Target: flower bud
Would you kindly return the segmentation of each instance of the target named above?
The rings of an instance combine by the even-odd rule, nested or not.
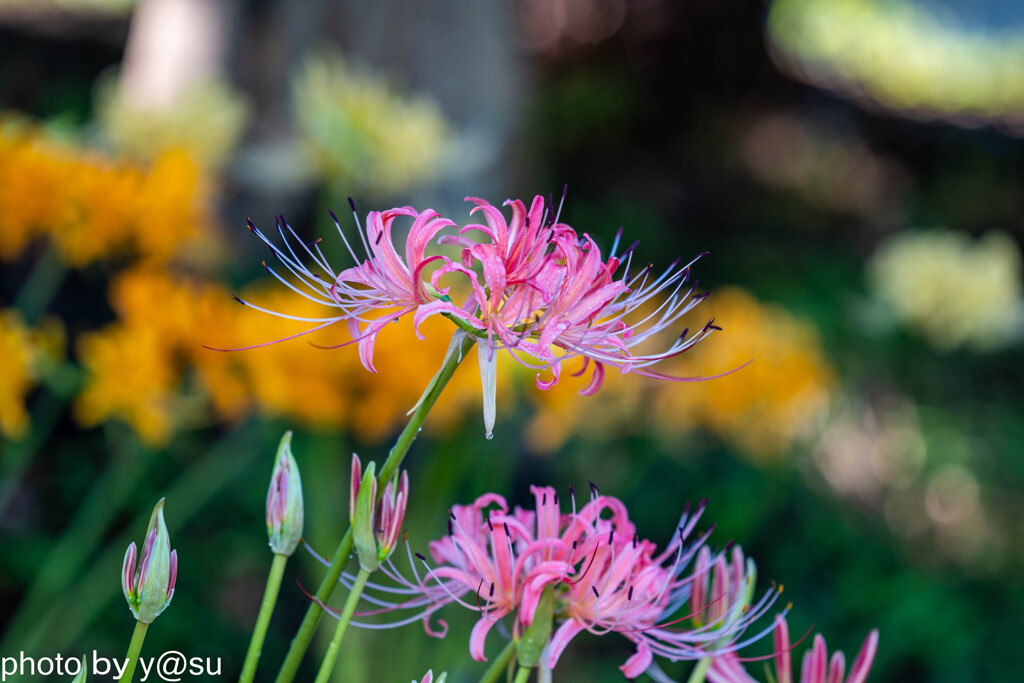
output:
[[[87,677],[87,665],[85,655],[80,660],[80,667],[77,674],[71,683],[86,683]]]
[[[375,463],[371,461],[367,466],[360,482],[357,478],[359,467],[358,457],[354,456],[351,486],[350,511],[350,521],[353,533],[354,544],[361,568],[367,571],[375,571],[379,565],[376,535],[374,525],[374,517],[376,490]]]
[[[407,471],[402,471],[401,475],[387,484],[384,494],[379,504],[377,513],[378,551],[378,558],[381,563],[388,558],[396,546],[401,529],[408,500],[409,484]]]
[[[291,440],[292,432],[288,431],[283,436],[278,449],[266,503],[266,519],[269,543],[274,553],[286,556],[292,555],[302,537],[304,521],[304,509],[300,474],[291,450]]]
[[[363,473],[359,457],[353,454],[349,508],[354,544],[362,568],[367,571],[375,571],[392,553],[398,541],[408,501],[409,489],[408,473],[404,471],[387,483],[380,501],[376,501],[377,482],[375,476],[375,464],[371,461]]]
[[[125,597],[133,614],[138,621],[149,624],[169,605],[173,596],[177,570],[177,553],[170,548],[169,538],[163,514],[164,498],[154,507],[140,559],[138,558],[136,545],[133,541],[127,549],[122,570],[122,586]]]

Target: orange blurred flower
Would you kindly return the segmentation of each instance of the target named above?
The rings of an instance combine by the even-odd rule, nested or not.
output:
[[[64,333],[62,326],[54,319],[47,320],[38,329],[32,329],[25,324],[17,310],[0,310],[0,358],[4,359],[3,372],[0,372],[0,434],[7,438],[16,439],[26,435],[31,422],[25,405],[28,395],[38,382],[44,365],[63,355]]]
[[[552,452],[577,431],[601,438],[612,433],[650,431],[672,438],[698,428],[707,430],[746,455],[760,458],[781,454],[812,428],[827,406],[835,383],[834,372],[823,355],[816,329],[779,306],[761,303],[737,287],[717,291],[702,306],[701,316],[710,308],[714,319],[724,327],[711,344],[703,344],[664,364],[666,373],[678,376],[696,376],[738,368],[753,359],[752,363],[728,376],[706,381],[684,383],[626,381],[620,373],[608,373],[606,386],[599,394],[585,398],[573,395],[586,384],[579,378],[532,397],[538,408],[525,434],[530,447],[540,452]]]
[[[111,418],[124,419],[150,446],[166,443],[176,428],[199,426],[212,420],[237,420],[253,413],[291,419],[318,429],[349,429],[362,441],[376,441],[388,437],[401,423],[441,364],[447,349],[446,332],[455,328],[444,318],[423,323],[438,328],[425,340],[416,340],[410,320],[397,323],[391,335],[381,335],[377,351],[387,360],[376,375],[365,371],[356,354],[315,348],[302,339],[229,354],[205,348],[257,344],[289,332],[277,318],[255,316],[234,301],[221,284],[181,277],[164,270],[142,267],[123,272],[112,283],[110,297],[119,320],[103,330],[84,336],[80,345],[81,362],[88,371],[87,387],[76,401],[76,418],[86,426]],[[479,403],[479,374],[461,371],[455,375],[433,411],[429,429],[444,430],[455,425]],[[301,317],[313,304],[289,291],[260,287],[244,292],[246,298],[270,307],[286,307]],[[324,330],[308,340],[327,347],[343,341],[336,330]]]
[[[125,162],[47,136],[37,125],[0,119],[0,260],[14,260],[35,237],[49,237],[64,262],[76,268],[120,251],[133,250],[143,257],[167,261],[186,243],[204,235],[203,226],[208,224],[206,191],[209,185],[193,160],[184,151],[166,151],[148,167]]]

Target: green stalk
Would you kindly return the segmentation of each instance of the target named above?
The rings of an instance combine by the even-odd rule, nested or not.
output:
[[[339,544],[315,595],[316,600],[311,601],[277,676],[276,683],[292,683],[321,617],[323,612],[322,604],[326,604],[338,584],[338,579],[352,551],[353,543],[351,529],[348,529]],[[413,414],[391,450],[378,476],[377,500],[381,497],[387,483],[397,470],[416,437],[426,417],[462,360],[475,343],[473,337],[465,336],[456,353],[451,354],[424,392]]]
[[[21,286],[13,302],[13,306],[19,310],[27,323],[34,326],[50,306],[59,289],[66,279],[67,272],[55,247],[50,245],[42,254]]]
[[[136,621],[136,626],[129,647],[127,655],[127,662],[125,670],[121,678],[119,679],[119,683],[131,683],[146,633],[149,625],[140,621]]]
[[[261,654],[266,633],[278,595],[288,557],[284,555],[275,553],[259,613],[239,681],[239,683],[251,683],[254,677]]]
[[[341,642],[371,572],[361,568],[347,598],[332,639],[314,683],[327,683],[334,668],[340,648]]]
[[[511,639],[504,649],[487,670],[481,678],[479,683],[496,683],[507,670],[516,652],[516,642]]]
[[[686,683],[704,683],[708,671],[712,662],[712,658],[706,657],[698,661]]]
[[[513,683],[527,683],[531,673],[532,669],[525,667],[520,667],[517,672]]]

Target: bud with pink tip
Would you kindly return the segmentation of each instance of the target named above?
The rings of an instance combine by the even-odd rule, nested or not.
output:
[[[369,462],[364,472],[358,457],[354,453],[352,463],[349,509],[354,545],[362,569],[372,572],[376,570],[391,554],[397,544],[407,505],[409,489],[408,474],[404,471],[387,483],[380,501],[376,500],[377,485],[375,463]]]
[[[266,519],[269,543],[274,553],[286,556],[292,555],[302,537],[304,522],[304,507],[300,474],[290,447],[292,432],[288,430],[282,438],[278,450],[267,498],[266,509]]]
[[[122,572],[122,586],[125,597],[133,614],[138,621],[149,624],[169,605],[173,596],[177,570],[177,550],[171,550],[163,512],[164,498],[154,507],[140,559],[134,541],[129,545],[124,560]]]

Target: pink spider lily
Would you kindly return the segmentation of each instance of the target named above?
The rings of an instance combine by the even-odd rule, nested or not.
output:
[[[553,669],[568,643],[583,630],[600,636],[614,631],[636,643],[637,651],[621,668],[628,677],[636,677],[651,665],[654,654],[674,660],[694,659],[735,650],[770,632],[773,627],[740,641],[746,628],[766,613],[779,594],[771,589],[755,604],[751,604],[753,566],[743,574],[743,593],[715,595],[701,611],[729,600],[728,604],[695,628],[684,624],[696,615],[676,616],[691,599],[691,593],[706,566],[690,576],[686,572],[711,532],[690,539],[706,505],[684,511],[672,542],[658,555],[654,543],[638,538],[623,502],[592,489],[591,500],[578,511],[572,495],[570,511],[563,512],[556,492],[548,487],[532,487],[536,509],[510,508],[498,494],[483,495],[470,505],[451,507],[448,536],[429,543],[433,567],[417,553],[425,573],[421,575],[408,550],[413,577],[409,579],[389,561],[380,567],[395,585],[369,584],[363,598],[380,609],[356,613],[359,618],[404,611],[412,614],[387,624],[362,621],[351,623],[370,628],[386,628],[422,620],[430,633],[444,636],[446,625],[437,634],[428,623],[435,610],[452,601],[481,614],[470,635],[470,656],[485,662],[484,645],[489,631],[505,616],[514,615],[513,635],[518,636],[532,623],[545,588],[554,587],[558,627],[549,643],[545,666]],[[340,581],[349,587],[356,577],[346,572]]]
[[[447,673],[441,673],[438,677],[435,682],[432,670],[428,670],[428,671],[418,683],[444,683],[447,677]],[[412,683],[417,683],[416,681],[412,681]]]
[[[813,646],[803,657],[800,674],[800,683],[866,683],[877,651],[878,629],[871,631],[862,646],[850,669],[849,676],[845,678],[845,658],[842,652],[836,651],[829,660],[824,637],[819,634],[815,636]],[[794,679],[791,664],[791,649],[788,628],[785,618],[781,615],[776,618],[774,641],[775,683],[793,683]],[[733,651],[714,658],[706,678],[711,683],[759,683],[748,675],[741,665],[741,660]]]
[[[425,267],[436,261],[449,261],[442,255],[426,256],[426,248],[439,231],[455,224],[429,209],[420,213],[408,206],[367,213],[365,231],[351,205],[366,257],[360,260],[333,213],[332,217],[345,246],[356,265],[338,272],[332,269],[319,246],[319,240],[306,244],[280,216],[276,221],[283,249],[249,221],[246,226],[269,247],[272,253],[292,277],[285,277],[264,262],[267,271],[294,292],[314,302],[336,310],[337,314],[319,318],[298,317],[270,310],[236,298],[239,302],[266,313],[293,320],[317,324],[310,329],[269,343],[277,343],[308,334],[342,321],[347,321],[352,340],[337,346],[357,343],[361,362],[368,371],[375,372],[373,354],[376,337],[386,326],[436,298],[446,296],[446,291],[431,291],[423,278]],[[395,246],[392,226],[399,216],[414,218],[406,241],[404,259]]]
[[[571,587],[568,612],[572,619],[563,623],[552,639],[548,665],[553,668],[569,640],[584,630],[600,635],[614,630],[634,642],[638,650],[620,668],[626,677],[635,678],[651,667],[655,655],[674,661],[699,659],[713,653],[732,652],[767,635],[774,626],[739,641],[746,629],[765,615],[776,601],[781,591],[773,589],[766,592],[758,602],[752,603],[756,572],[752,560],[745,563],[739,546],[733,548],[733,569],[720,552],[714,561],[716,571],[708,600],[696,600],[694,596],[706,587],[712,553],[706,546],[692,549],[685,558],[687,562],[697,551],[698,561],[691,574],[683,576],[679,567],[683,540],[688,530],[681,523],[678,537],[661,555],[653,557],[654,545],[648,542],[620,543],[618,560],[613,542],[603,550],[604,565],[596,573],[591,569],[592,581],[582,581]],[[689,598],[692,610],[687,616],[673,618]],[[690,620],[693,628],[669,628]]]
[[[589,234],[579,234],[537,196],[528,210],[520,200],[508,200],[512,215],[509,222],[498,208],[479,198],[469,198],[486,223],[465,225],[457,235],[443,235],[437,241],[462,245],[461,261],[455,262],[442,255],[426,256],[426,248],[442,229],[456,225],[431,210],[419,212],[409,206],[369,214],[359,233],[367,258],[359,259],[339,225],[338,231],[356,265],[335,273],[316,242],[305,244],[281,217],[278,221],[281,248],[249,222],[249,229],[264,241],[291,276],[286,277],[267,265],[267,270],[291,290],[334,311],[332,316],[309,318],[282,314],[239,300],[257,310],[315,325],[310,329],[269,343],[279,343],[346,320],[352,339],[330,348],[357,343],[362,364],[374,372],[373,351],[377,335],[390,323],[412,312],[417,336],[424,319],[443,314],[461,328],[453,340],[453,350],[470,334],[477,343],[486,434],[490,439],[496,417],[496,367],[499,350],[508,350],[519,363],[538,371],[536,384],[545,390],[559,382],[563,361],[582,356],[585,362],[579,374],[590,372],[590,382],[580,393],[590,395],[601,387],[608,366],[650,377],[684,382],[713,377],[674,377],[654,370],[653,365],[682,353],[718,328],[710,321],[692,335],[687,329],[661,350],[640,349],[654,341],[708,295],[689,283],[691,267],[702,255],[683,265],[679,259],[658,275],[652,266],[631,270],[633,246],[618,254],[621,229],[606,259]],[[392,223],[401,216],[413,218],[403,258],[394,245]],[[449,296],[453,282],[465,283],[471,293],[460,307]],[[468,233],[483,235],[482,243],[469,239]],[[550,369],[551,379],[544,379],[540,372]],[[426,282],[426,267],[434,268]]]
[[[487,224],[468,224],[458,236],[443,235],[442,241],[463,245],[462,263],[447,262],[433,273],[431,283],[437,289],[442,278],[453,273],[464,276],[472,285],[472,294],[461,307],[441,298],[419,307],[413,317],[417,328],[430,315],[443,314],[460,323],[466,331],[477,336],[483,386],[487,434],[493,426],[495,389],[492,383],[497,349],[508,349],[521,364],[539,370],[551,369],[550,381],[537,374],[537,387],[547,390],[559,381],[562,361],[583,355],[585,364],[579,374],[591,371],[591,381],[580,393],[589,396],[602,386],[606,366],[661,379],[686,380],[700,379],[673,377],[651,370],[650,366],[686,351],[717,328],[712,321],[690,336],[687,330],[661,351],[642,353],[636,348],[667,330],[707,296],[688,286],[690,269],[699,257],[684,265],[678,260],[658,276],[651,265],[629,274],[634,246],[617,255],[621,229],[606,261],[591,236],[579,234],[544,207],[544,198],[537,196],[528,211],[519,199],[504,203],[513,209],[510,223],[497,208],[478,198],[466,198],[476,205],[470,213],[482,212]],[[476,244],[464,235],[468,232],[480,232],[490,241]]]

